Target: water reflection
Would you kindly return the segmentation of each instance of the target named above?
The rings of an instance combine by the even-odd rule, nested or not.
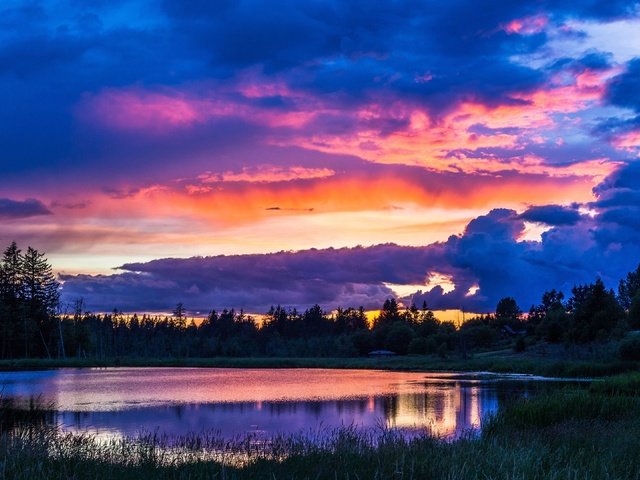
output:
[[[45,400],[55,402],[59,410],[57,421],[67,430],[92,432],[97,435],[135,435],[141,432],[155,432],[168,435],[182,435],[207,431],[218,431],[224,437],[232,438],[249,434],[268,437],[277,434],[292,434],[346,426],[398,428],[408,432],[425,432],[447,438],[455,438],[468,431],[480,428],[483,419],[496,412],[506,401],[532,393],[547,384],[543,382],[519,379],[501,380],[502,377],[353,370],[291,369],[281,370],[231,369],[123,368],[0,373],[0,383],[4,385],[4,395],[20,399],[38,395]]]

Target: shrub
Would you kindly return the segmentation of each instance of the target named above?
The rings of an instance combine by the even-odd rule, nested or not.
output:
[[[640,337],[636,337],[625,340],[621,344],[619,350],[619,355],[622,360],[631,361],[640,361]]]
[[[514,345],[514,352],[518,353],[523,352],[526,350],[526,342],[524,338],[523,337],[519,337],[516,341]]]

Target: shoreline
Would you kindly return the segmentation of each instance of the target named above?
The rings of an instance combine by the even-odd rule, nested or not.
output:
[[[21,371],[69,368],[142,367],[160,367],[235,368],[308,368],[343,369],[361,369],[418,372],[479,372],[525,374],[562,378],[601,377],[640,370],[640,363],[634,362],[570,359],[563,359],[558,357],[540,358],[512,355],[480,355],[468,359],[454,358],[445,359],[428,356],[402,356],[382,358],[359,357],[355,358],[321,357],[302,358],[290,357],[225,357],[203,358],[122,358],[100,359],[22,359],[0,360],[0,371]]]

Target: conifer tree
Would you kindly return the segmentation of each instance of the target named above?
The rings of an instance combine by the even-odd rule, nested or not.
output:
[[[23,257],[21,251],[17,246],[16,242],[12,242],[10,246],[5,249],[0,265],[0,332],[2,336],[0,348],[2,357],[5,358],[15,356],[20,328],[19,324],[21,313],[20,304],[22,285],[22,273]],[[26,353],[28,346],[24,343]]]

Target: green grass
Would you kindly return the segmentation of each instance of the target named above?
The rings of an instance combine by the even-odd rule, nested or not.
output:
[[[483,434],[449,443],[425,437],[409,440],[389,432],[380,432],[376,435],[348,428],[328,432],[321,440],[307,436],[280,437],[267,444],[258,444],[245,441],[226,442],[214,436],[183,437],[175,440],[168,449],[168,440],[154,436],[100,442],[90,436],[64,434],[52,428],[40,428],[40,434],[27,434],[23,428],[0,436],[0,476],[20,480],[45,479],[201,479],[431,479],[553,479],[560,480],[639,479],[640,472],[640,397],[636,388],[626,388],[640,382],[638,373],[603,380],[588,390],[566,389],[515,402],[485,423]],[[212,450],[223,455],[216,460],[210,458]],[[239,466],[237,457],[253,459]]]
[[[343,369],[376,369],[406,371],[484,371],[500,373],[525,373],[556,377],[593,377],[618,374],[639,369],[639,362],[630,362],[598,360],[565,360],[552,355],[548,357],[530,357],[526,355],[515,355],[505,352],[490,352],[465,359],[457,357],[445,359],[435,356],[402,356],[383,358],[290,358],[268,357],[232,358],[231,357],[162,359],[142,358],[45,360],[47,359],[0,360],[0,370],[18,370],[62,368],[107,367],[121,366],[142,367],[212,367],[235,368],[320,368]]]

